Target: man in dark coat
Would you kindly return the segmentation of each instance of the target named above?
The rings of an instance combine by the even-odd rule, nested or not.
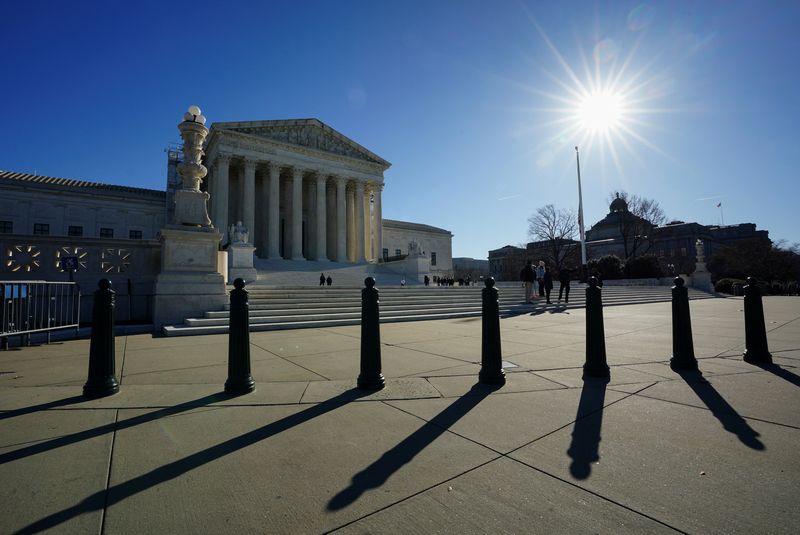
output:
[[[532,298],[534,283],[536,280],[536,274],[533,268],[531,260],[528,260],[526,266],[520,271],[520,279],[523,281],[525,289],[525,304],[532,304]]]
[[[546,266],[543,278],[543,281],[546,299],[546,304],[552,304],[550,300],[550,294],[553,287],[553,278],[549,266]]]
[[[329,275],[326,280],[327,284],[327,286],[331,286],[332,284],[332,277]]]
[[[562,298],[562,294],[566,295],[565,296],[565,303],[568,303],[569,294],[570,290],[570,282],[571,274],[570,270],[566,267],[562,267],[559,273],[559,281],[560,283],[559,296],[558,300],[560,304]]]
[[[319,284],[320,286],[324,286],[326,282],[326,279],[324,273],[321,273],[319,280]]]

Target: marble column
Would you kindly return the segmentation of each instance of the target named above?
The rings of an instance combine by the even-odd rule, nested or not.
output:
[[[381,197],[383,186],[383,184],[377,183],[373,187],[374,200],[373,215],[374,219],[373,220],[375,232],[374,241],[374,257],[376,262],[382,261],[383,257],[382,236],[382,210]]]
[[[243,204],[243,223],[248,231],[249,241],[251,245],[255,243],[255,236],[256,232],[255,225],[255,172],[256,162],[249,159],[244,159]]]
[[[336,215],[337,219],[336,226],[337,234],[336,257],[337,262],[347,262],[347,228],[346,205],[346,179],[343,177],[336,177],[336,200],[337,204]]]
[[[261,194],[256,207],[256,215],[257,225],[259,229],[259,240],[257,254],[258,258],[268,258],[269,213],[269,174],[262,169],[260,181],[261,183]]]
[[[327,191],[326,176],[321,172],[317,175],[316,186],[316,260],[321,261],[327,260],[327,233],[326,228],[327,212],[326,195]]]
[[[371,198],[371,185],[365,184],[365,189],[364,194],[361,200],[364,206],[364,229],[363,233],[364,241],[364,256],[367,261],[371,261],[373,252],[372,241],[372,227]]]
[[[271,260],[280,258],[280,250],[279,245],[280,233],[280,166],[275,161],[270,163],[269,174],[269,191],[268,236],[268,256]]]
[[[365,261],[365,204],[364,200],[365,196],[364,182],[360,181],[356,181],[355,193],[356,215],[356,230],[355,234],[356,248],[355,261],[359,263]]]
[[[356,231],[355,202],[355,187],[353,183],[348,183],[346,190],[346,212],[347,246],[347,258],[349,262],[355,262],[356,254],[356,243],[355,245]]]
[[[292,245],[291,260],[303,260],[302,249],[302,221],[303,199],[303,169],[293,167],[292,194],[292,209],[291,213],[292,233]]]
[[[217,169],[215,192],[217,196],[217,201],[215,204],[215,219],[217,223],[217,227],[222,234],[222,240],[223,244],[228,243],[229,239],[228,234],[228,211],[229,179],[230,155],[224,154],[217,155],[216,163]]]

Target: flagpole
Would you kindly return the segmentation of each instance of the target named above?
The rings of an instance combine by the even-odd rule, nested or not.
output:
[[[575,145],[577,170],[578,188],[579,201],[578,212],[579,231],[580,235],[582,268],[581,273],[581,280],[587,280],[587,265],[586,250],[584,226],[584,221],[582,201],[582,191],[581,184],[580,167],[578,146]]]

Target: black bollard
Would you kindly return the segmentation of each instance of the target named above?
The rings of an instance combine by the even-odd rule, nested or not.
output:
[[[495,281],[493,277],[488,277],[485,281],[485,287],[482,291],[482,338],[481,369],[479,373],[479,383],[491,385],[505,385],[505,375],[502,365],[502,358],[499,313],[498,291],[495,287]]]
[[[360,364],[360,373],[357,380],[357,388],[368,390],[379,390],[385,387],[385,381],[381,371],[381,359],[379,313],[379,292],[375,287],[375,278],[367,277],[364,282],[366,287],[362,291],[361,343]]]
[[[761,292],[756,283],[756,279],[752,277],[747,277],[747,284],[744,288],[745,341],[746,348],[743,354],[744,361],[754,364],[772,364],[772,357],[768,350],[768,347],[763,308]]]
[[[688,290],[685,286],[684,280],[680,277],[675,277],[672,289],[672,320],[673,354],[670,361],[670,367],[674,370],[687,370],[694,371],[698,370],[698,364],[694,353],[688,294]]]
[[[234,288],[230,295],[229,351],[228,352],[228,377],[223,388],[227,394],[234,395],[246,394],[255,390],[255,383],[251,374],[249,334],[249,313],[248,292],[244,289],[245,281],[238,277],[234,282]]]
[[[83,388],[83,396],[89,398],[98,398],[116,394],[119,390],[119,384],[115,375],[115,344],[114,327],[115,293],[111,288],[111,282],[107,279],[101,279],[98,284],[99,289],[94,292],[88,378]]]
[[[586,359],[583,369],[583,377],[610,378],[610,372],[606,358],[601,290],[598,286],[598,279],[593,276],[589,278],[589,285],[586,289]]]

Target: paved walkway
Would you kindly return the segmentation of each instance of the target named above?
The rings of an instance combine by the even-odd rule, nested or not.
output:
[[[776,366],[764,370],[744,363],[741,298],[700,300],[691,303],[695,345],[703,375],[677,375],[666,365],[671,351],[670,303],[613,307],[605,310],[607,349],[612,378],[609,384],[582,381],[584,313],[580,308],[506,318],[501,324],[508,382],[496,392],[476,385],[480,356],[480,318],[382,325],[384,390],[370,395],[353,389],[358,371],[359,326],[251,334],[251,352],[257,392],[233,399],[220,394],[226,377],[227,335],[165,339],[142,335],[117,337],[117,370],[122,384],[119,395],[89,402],[79,398],[87,371],[88,339],[0,353],[0,532],[109,533],[654,533],[797,533],[800,511],[800,298],[771,297],[764,299],[769,342]]]

